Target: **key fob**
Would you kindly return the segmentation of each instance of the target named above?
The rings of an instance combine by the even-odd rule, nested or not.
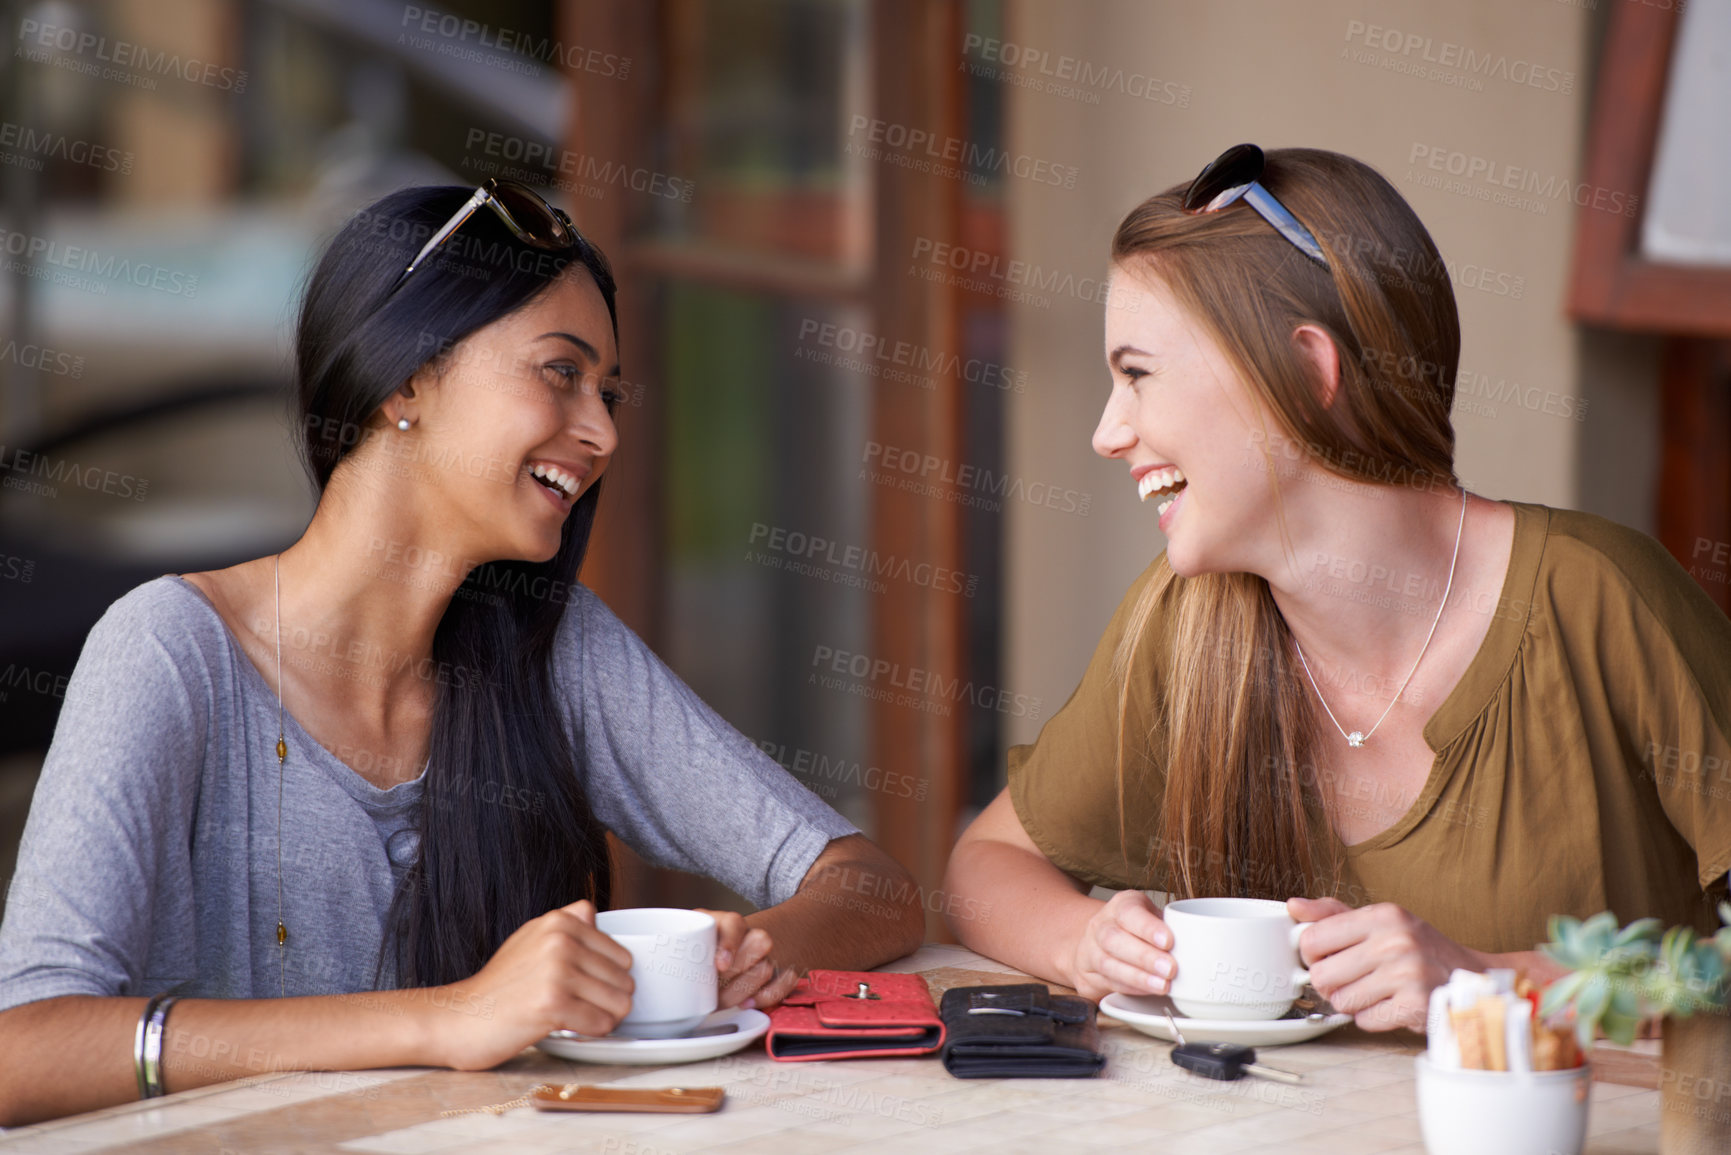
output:
[[[1173,1063],[1198,1075],[1217,1080],[1234,1080],[1243,1077],[1245,1065],[1255,1062],[1256,1053],[1251,1047],[1223,1042],[1204,1043],[1198,1042],[1175,1046],[1170,1054]]]

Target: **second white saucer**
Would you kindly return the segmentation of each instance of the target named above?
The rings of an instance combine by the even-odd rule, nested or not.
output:
[[[1170,1010],[1186,1042],[1225,1042],[1255,1047],[1287,1045],[1314,1039],[1352,1021],[1352,1016],[1340,1013],[1321,1018],[1296,1017],[1273,1020],[1214,1020],[1190,1019],[1178,1014],[1165,996],[1132,996],[1113,992],[1101,1000],[1099,1007],[1101,1013],[1155,1038],[1175,1042],[1166,1014]]]
[[[720,1026],[735,1025],[738,1029],[729,1033],[658,1039],[639,1039],[614,1036],[599,1038],[568,1031],[553,1032],[535,1044],[538,1049],[555,1056],[584,1062],[641,1065],[660,1065],[693,1062],[718,1057],[741,1049],[762,1036],[771,1024],[768,1015],[755,1009],[732,1008],[717,1011],[707,1017],[695,1030],[700,1032]]]

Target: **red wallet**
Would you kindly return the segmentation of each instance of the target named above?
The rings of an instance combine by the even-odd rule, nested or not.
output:
[[[940,1050],[946,1033],[923,976],[913,974],[812,970],[770,1015],[771,1022],[765,1045],[771,1058],[782,1061],[922,1055]]]

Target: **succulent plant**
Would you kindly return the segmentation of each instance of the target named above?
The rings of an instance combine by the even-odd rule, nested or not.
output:
[[[1573,971],[1545,988],[1539,1013],[1548,1020],[1573,1008],[1578,1041],[1586,1050],[1599,1030],[1616,1043],[1631,1043],[1640,1020],[1651,1015],[1686,1017],[1698,1012],[1724,1009],[1731,1000],[1731,902],[1719,904],[1719,915],[1726,925],[1712,937],[1699,937],[1692,927],[1673,927],[1662,932],[1658,919],[1640,919],[1619,930],[1615,916],[1608,910],[1583,921],[1567,916],[1552,916],[1547,926],[1552,941],[1540,947],[1543,953]]]

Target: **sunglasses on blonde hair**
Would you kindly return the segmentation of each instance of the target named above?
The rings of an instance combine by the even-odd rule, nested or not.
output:
[[[1259,181],[1265,162],[1263,151],[1253,144],[1241,144],[1229,148],[1206,166],[1190,185],[1182,200],[1183,211],[1193,214],[1213,213],[1241,200],[1248,204],[1294,246],[1326,269],[1329,263],[1314,236]]]

